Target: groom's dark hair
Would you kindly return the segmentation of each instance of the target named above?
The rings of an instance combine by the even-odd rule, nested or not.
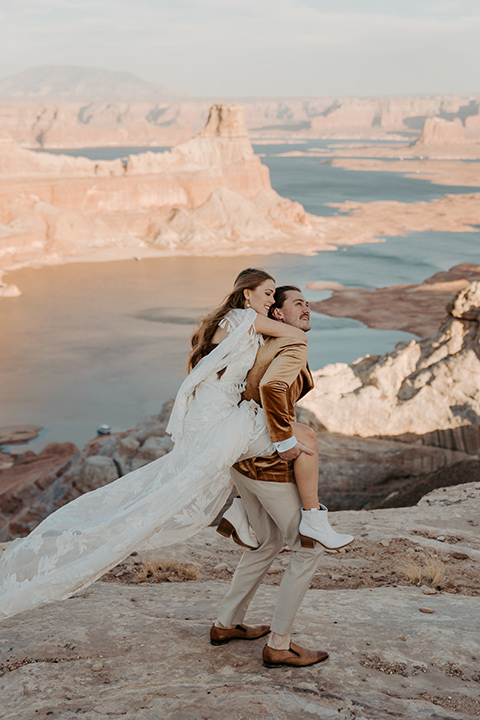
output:
[[[287,296],[288,291],[293,291],[302,292],[297,286],[289,285],[284,285],[276,288],[274,296],[274,303],[269,309],[268,316],[274,319],[273,314],[274,310],[282,308]]]

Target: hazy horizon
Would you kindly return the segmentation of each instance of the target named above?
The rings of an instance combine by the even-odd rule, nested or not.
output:
[[[426,93],[404,93],[364,94],[348,95],[344,94],[318,95],[268,95],[264,94],[250,95],[221,95],[217,94],[205,95],[192,95],[180,92],[176,93],[169,98],[172,101],[183,101],[216,102],[220,101],[231,102],[254,101],[311,100],[325,99],[346,100],[350,99],[369,100],[381,99],[390,97],[394,98],[409,97],[446,97],[451,96],[480,97],[480,89],[476,92]],[[18,76],[19,77],[36,70],[40,70],[48,68],[56,69],[97,71],[102,74],[106,69],[87,65],[81,66],[60,65],[56,66],[41,66],[26,68],[24,72],[20,72],[13,75],[5,76],[0,75],[0,83]],[[148,83],[145,78],[127,71],[106,71],[113,73],[117,72],[131,76],[131,79],[136,79],[141,83]],[[39,96],[37,100],[52,99],[62,100],[62,96],[49,96]],[[162,85],[167,89],[179,90],[168,83],[158,83],[158,87]],[[15,101],[15,98],[5,98],[0,95],[1,100]],[[29,102],[36,98],[30,95]]]
[[[473,0],[402,0],[365,0],[360,9],[358,0],[337,0],[334,13],[326,0],[192,0],[86,0],[80,5],[70,0],[17,0],[17,4],[0,9],[0,19],[4,32],[0,55],[0,77],[7,77],[41,65],[92,67],[131,73],[147,81],[169,86],[194,98],[294,97],[476,94],[480,91],[477,70],[480,65],[480,6]]]

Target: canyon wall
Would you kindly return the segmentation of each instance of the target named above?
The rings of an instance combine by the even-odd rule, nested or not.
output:
[[[212,101],[207,99],[187,100],[164,99],[136,101],[130,100],[56,100],[47,98],[42,101],[0,99],[0,124],[19,144],[34,148],[70,148],[108,146],[168,146],[185,141],[204,126]],[[370,98],[322,98],[242,99],[249,134],[255,138],[290,137],[387,138],[399,133],[418,136],[427,118],[438,117],[451,121],[457,119],[463,124],[468,141],[480,140],[479,96],[426,96]]]

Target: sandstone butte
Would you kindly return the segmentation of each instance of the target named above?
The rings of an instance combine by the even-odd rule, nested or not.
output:
[[[378,161],[382,157],[400,160],[408,159],[417,161],[414,167],[410,161],[412,172],[423,171],[422,161],[430,159],[435,161],[444,160],[474,160],[480,158],[480,116],[475,115],[466,118],[464,122],[458,117],[450,120],[440,116],[430,116],[425,118],[418,138],[410,142],[381,144],[367,146],[357,143],[326,150],[317,150],[318,155],[333,154],[338,157],[357,158],[374,158]],[[366,166],[356,168],[346,162],[336,160],[331,164],[356,169],[370,169]],[[478,169],[474,168],[478,186],[479,180]],[[451,184],[463,184],[461,182]]]
[[[466,162],[480,159],[480,135],[467,131],[467,120],[473,126],[480,128],[480,116],[475,115],[465,119],[465,126],[458,117],[451,121],[439,116],[426,117],[419,138],[412,142],[366,145],[359,142],[332,146],[327,149],[315,148],[314,152],[295,151],[282,153],[282,156],[292,156],[329,157],[319,161],[337,167],[359,171],[400,173],[410,178],[429,180],[436,184],[469,186],[480,189],[480,174],[478,162]],[[470,200],[477,203],[478,197]]]
[[[459,118],[449,121],[440,117],[432,117],[426,119],[419,139],[414,143],[414,147],[422,146],[431,147],[458,145],[465,144],[466,140],[464,126]]]
[[[293,251],[299,243],[303,248],[315,243],[326,246],[317,218],[307,215],[300,204],[281,198],[271,188],[268,169],[254,153],[246,131],[242,106],[234,105],[213,105],[204,129],[194,138],[163,153],[146,153],[129,157],[125,165],[120,161],[94,162],[87,159],[38,153],[21,148],[4,132],[0,138],[0,268],[16,267],[29,262],[45,263],[95,255],[95,259],[112,259],[140,254],[233,254],[282,248]]]
[[[332,509],[412,505],[433,488],[480,480],[480,382],[480,282],[472,282],[460,291],[450,304],[448,314],[437,333],[427,338],[397,345],[394,351],[381,357],[368,355],[349,365],[337,363],[314,372],[315,388],[300,404],[299,418],[313,427],[317,433],[320,452],[319,484],[324,502]],[[93,439],[80,451],[70,443],[50,443],[41,453],[3,454],[0,491],[0,541],[26,534],[53,510],[83,493],[100,486],[163,455],[171,449],[171,441],[165,430],[172,404],[168,402],[158,415],[144,420],[131,430]]]
[[[37,265],[82,260],[108,260],[124,258],[183,254],[214,255],[284,252],[309,254],[343,245],[382,241],[382,237],[429,230],[475,233],[480,221],[478,194],[446,195],[429,203],[372,202],[368,203],[337,203],[340,214],[329,217],[310,216],[299,203],[282,198],[271,188],[268,170],[254,153],[246,131],[242,106],[234,105],[213,105],[205,128],[197,136],[163,153],[149,152],[128,157],[127,161],[94,162],[87,159],[38,153],[21,148],[4,131],[0,138],[0,272],[33,263]],[[14,296],[21,291],[2,282],[0,296]]]

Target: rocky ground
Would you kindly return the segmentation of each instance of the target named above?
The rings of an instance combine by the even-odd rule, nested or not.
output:
[[[324,590],[410,586],[413,582],[429,586],[429,593],[444,592],[467,595],[480,596],[479,568],[480,554],[480,483],[476,482],[437,490],[422,499],[416,506],[385,510],[336,512],[332,514],[332,524],[339,531],[352,533],[356,539],[354,544],[338,551],[325,551],[324,557],[312,583],[313,588]],[[228,580],[237,565],[242,549],[208,529],[190,540],[187,546],[168,549],[159,557],[154,554],[135,554],[104,576],[103,581],[126,584],[161,581],[175,582],[187,579],[204,580]],[[285,547],[267,574],[266,585],[279,585],[291,552]]]
[[[67,720],[134,717],[140,720],[167,719],[203,720],[313,717],[328,720],[379,720],[411,717],[440,720],[466,720],[480,715],[479,578],[480,544],[480,482],[433,492],[413,508],[336,513],[331,518],[338,527],[357,534],[355,545],[339,553],[325,553],[297,618],[295,641],[328,650],[331,656],[324,664],[302,669],[265,669],[261,663],[262,640],[213,648],[208,642],[208,629],[238,558],[240,551],[209,528],[184,545],[151,555],[136,554],[88,590],[67,601],[51,604],[3,622],[0,661],[1,718],[31,720],[38,718]],[[268,621],[275,601],[276,588],[290,552],[286,548],[272,567],[251,608],[250,622]]]

